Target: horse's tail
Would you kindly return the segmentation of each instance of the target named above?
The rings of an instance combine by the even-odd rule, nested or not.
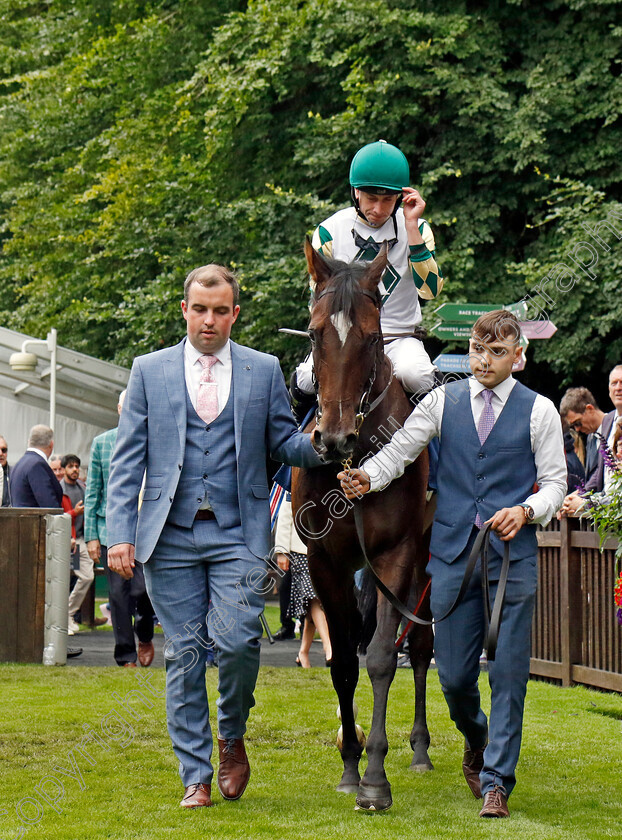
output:
[[[359,644],[359,654],[365,655],[369,644],[375,632],[377,620],[376,616],[377,606],[377,592],[376,585],[369,567],[364,567],[360,588],[357,589],[357,604],[362,620],[362,627],[361,636]]]

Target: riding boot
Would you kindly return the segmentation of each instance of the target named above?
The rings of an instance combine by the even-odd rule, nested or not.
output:
[[[316,404],[316,397],[315,393],[309,394],[301,390],[297,385],[296,372],[295,370],[290,380],[290,395],[291,409],[298,425],[301,426],[307,415]]]

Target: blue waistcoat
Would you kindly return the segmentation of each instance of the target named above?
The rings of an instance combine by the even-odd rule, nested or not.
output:
[[[190,528],[206,493],[221,530],[241,525],[237,480],[237,466],[234,429],[233,381],[228,401],[220,415],[208,427],[197,414],[187,393],[187,418],[186,439],[183,463],[179,482],[167,520],[179,526]]]
[[[437,476],[438,499],[431,539],[431,554],[447,563],[454,562],[465,548],[478,512],[484,522],[498,510],[522,503],[532,493],[536,477],[536,468],[530,440],[530,418],[536,394],[517,381],[486,442],[481,446],[473,418],[469,387],[465,381],[451,383],[446,386]],[[536,526],[525,524],[510,544],[511,560],[537,555]],[[503,554],[504,543],[495,535],[491,533],[491,545],[498,553]]]

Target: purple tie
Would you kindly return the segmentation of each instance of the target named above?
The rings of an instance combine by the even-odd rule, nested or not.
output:
[[[487,439],[495,423],[494,412],[491,404],[494,391],[485,388],[481,393],[484,401],[484,407],[480,417],[477,429],[479,439],[482,446]],[[481,529],[483,522],[478,511],[475,521],[475,526]]]

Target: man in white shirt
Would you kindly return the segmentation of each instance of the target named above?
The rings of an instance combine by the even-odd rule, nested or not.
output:
[[[507,801],[515,784],[515,769],[520,750],[524,700],[529,673],[530,633],[537,578],[537,543],[534,524],[548,522],[562,503],[566,486],[566,468],[560,418],[552,402],[528,389],[511,377],[512,366],[520,357],[520,327],[514,316],[502,310],[484,315],[475,324],[470,345],[470,365],[474,377],[443,386],[426,395],[386,446],[355,470],[338,475],[348,499],[383,488],[413,462],[433,436],[439,437],[438,502],[433,526],[428,571],[432,579],[431,604],[434,617],[443,616],[455,600],[474,541],[482,525],[491,523],[490,596],[496,595],[504,544],[511,540],[511,563],[495,660],[489,663],[491,706],[489,724],[481,708],[478,687],[479,659],[486,632],[478,564],[463,601],[451,616],[435,626],[435,654],[440,680],[452,718],[465,738],[463,770],[468,785],[476,797],[485,797],[481,817],[509,817]]]

